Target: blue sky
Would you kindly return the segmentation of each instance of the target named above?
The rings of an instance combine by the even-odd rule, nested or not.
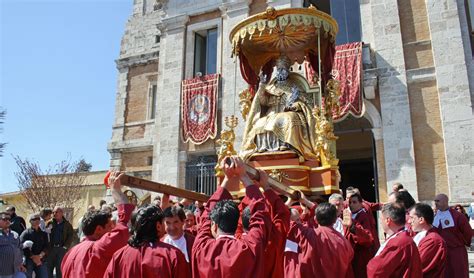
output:
[[[0,0],[0,105],[8,111],[0,141],[8,143],[0,162],[0,192],[17,191],[17,183],[14,174],[17,167],[11,155],[37,160],[44,169],[66,158],[69,152],[74,160],[82,158],[93,164],[93,170],[108,170],[109,156],[106,143],[110,140],[114,113],[117,71],[114,60],[118,58],[121,38],[124,32],[127,19],[131,13],[133,0],[61,1],[21,0]]]

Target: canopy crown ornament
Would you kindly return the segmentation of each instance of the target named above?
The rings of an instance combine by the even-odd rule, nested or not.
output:
[[[234,57],[244,55],[249,62],[254,72],[258,74],[262,67],[272,60],[275,60],[283,53],[289,57],[291,61],[296,61],[301,64],[310,53],[316,54],[320,52],[322,57],[326,56],[329,47],[334,49],[335,40],[338,29],[337,22],[329,15],[313,7],[307,8],[293,8],[277,10],[272,7],[268,7],[265,11],[250,17],[242,21],[232,29],[229,38],[232,44],[232,54]],[[318,37],[320,41],[318,45]]]

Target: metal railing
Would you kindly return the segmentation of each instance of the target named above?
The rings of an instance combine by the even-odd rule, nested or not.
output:
[[[216,157],[201,157],[196,160],[187,162],[186,167],[186,173],[185,188],[191,190],[209,195],[211,195],[215,192],[217,184],[217,180],[215,176],[215,172],[214,168],[216,164]]]

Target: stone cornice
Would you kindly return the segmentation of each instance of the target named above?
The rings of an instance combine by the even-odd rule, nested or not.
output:
[[[224,0],[222,5],[218,8],[221,10],[221,14],[224,16],[230,16],[234,13],[242,14],[244,12],[248,12],[249,10],[249,5],[250,5],[252,1],[250,0],[238,1],[234,1]]]
[[[179,15],[162,19],[162,25],[158,29],[162,30],[162,34],[166,34],[168,32],[179,29],[184,29],[186,25],[189,20],[189,15],[183,14],[184,15]]]
[[[145,64],[158,59],[159,57],[159,49],[157,49],[157,51],[152,52],[138,55],[134,56],[131,56],[117,59],[115,62],[116,62],[117,69],[121,70],[121,69],[130,67],[134,65]]]

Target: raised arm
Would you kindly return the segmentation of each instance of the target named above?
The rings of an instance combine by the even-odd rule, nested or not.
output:
[[[94,243],[94,252],[102,258],[110,259],[115,252],[126,244],[129,238],[128,227],[127,225],[131,215],[135,207],[133,204],[129,204],[128,198],[126,196],[122,191],[123,186],[121,180],[123,173],[113,171],[109,177],[109,183],[112,195],[118,211],[118,216],[119,218],[115,227],[109,232],[104,235]]]
[[[278,231],[285,235],[289,229],[290,223],[290,211],[289,209],[278,195],[271,189],[264,190],[264,195],[266,199],[270,206],[270,214],[273,225],[274,224]]]

